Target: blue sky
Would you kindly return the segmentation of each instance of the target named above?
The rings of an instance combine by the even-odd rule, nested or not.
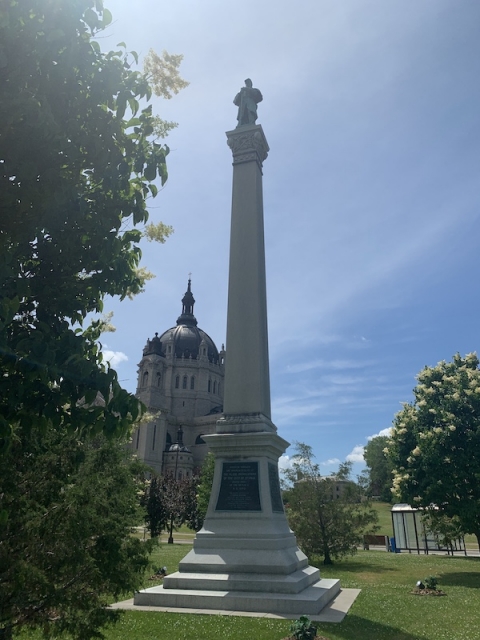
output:
[[[293,4],[284,0],[174,0],[106,1],[115,19],[100,41],[105,49],[124,41],[143,57],[150,48],[183,54],[182,75],[191,85],[171,101],[154,100],[156,113],[180,124],[169,136],[169,181],[150,206],[151,219],[172,224],[176,231],[164,246],[145,243],[143,264],[156,274],[143,295],[126,302],[107,301],[106,308],[113,311],[117,332],[103,336],[125,388],[135,391],[137,367],[145,341],[175,324],[190,271],[199,324],[219,346],[225,339],[232,166],[224,132],[236,126],[236,109],[231,101],[248,76],[265,96],[257,111],[271,150],[263,168],[272,407],[272,418],[283,438],[311,445],[324,473],[332,471],[340,460],[351,459],[361,470],[361,449],[371,436],[389,427],[402,401],[411,401],[416,374],[424,366],[478,349],[480,306],[478,249],[480,242],[480,4],[475,0],[299,0]]]

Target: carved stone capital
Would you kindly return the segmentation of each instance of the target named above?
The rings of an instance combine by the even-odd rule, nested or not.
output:
[[[261,169],[263,161],[268,157],[269,147],[262,129],[261,125],[253,125],[251,126],[243,126],[231,131],[227,132],[227,145],[231,148],[233,156],[233,164],[237,164],[254,161],[258,162]]]

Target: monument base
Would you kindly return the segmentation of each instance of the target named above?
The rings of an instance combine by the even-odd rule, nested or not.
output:
[[[193,548],[179,564],[179,571],[164,578],[163,585],[135,593],[134,605],[290,614],[318,614],[340,591],[340,580],[321,580],[318,568],[309,566],[307,556],[297,547],[296,538],[289,528],[284,512],[278,475],[278,459],[288,446],[287,442],[271,431],[247,433],[227,433],[204,436],[215,456],[216,464],[211,497],[204,525],[195,537]]]
[[[204,590],[166,589],[161,585],[135,593],[134,604],[140,606],[150,606],[227,611],[280,614],[300,616],[305,615],[316,615],[333,600],[340,590],[340,581],[333,579],[320,579],[313,585],[297,594],[275,593],[271,592],[222,590],[210,591]],[[221,578],[225,583],[229,578],[222,575]]]

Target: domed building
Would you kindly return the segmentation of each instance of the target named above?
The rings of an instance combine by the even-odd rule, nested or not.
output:
[[[158,473],[167,473],[175,457],[177,477],[186,477],[199,469],[207,452],[207,447],[201,436],[215,432],[216,423],[223,409],[223,389],[225,352],[224,348],[219,352],[213,340],[199,327],[193,312],[195,300],[191,291],[191,280],[188,280],[187,290],[182,300],[182,311],[175,326],[147,341],[139,366],[136,396],[149,408],[147,418],[134,433],[131,447],[143,461]]]

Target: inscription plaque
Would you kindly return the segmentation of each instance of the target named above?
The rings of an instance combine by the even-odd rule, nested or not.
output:
[[[283,503],[281,495],[279,478],[278,471],[278,466],[270,462],[268,464],[268,470],[270,493],[272,509],[273,512],[284,512]]]
[[[254,461],[248,462],[223,462],[221,484],[218,498],[215,511],[262,511],[261,506],[259,490],[259,481],[258,462]]]

